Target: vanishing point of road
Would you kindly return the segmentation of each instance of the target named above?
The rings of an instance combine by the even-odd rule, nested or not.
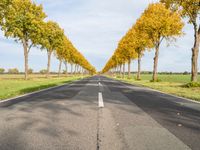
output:
[[[23,97],[15,99],[9,102],[0,104],[0,150],[191,150],[200,150],[200,104],[188,100],[165,94],[146,88],[127,84],[101,76],[94,76],[65,85]]]

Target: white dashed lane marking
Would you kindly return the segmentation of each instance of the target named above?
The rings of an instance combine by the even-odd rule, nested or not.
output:
[[[100,91],[98,94],[98,104],[100,108],[103,108],[104,106],[102,93]]]

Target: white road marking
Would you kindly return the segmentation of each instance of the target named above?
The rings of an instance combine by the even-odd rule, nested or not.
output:
[[[178,127],[182,127],[182,124],[178,124]]]
[[[98,94],[98,104],[100,108],[103,108],[104,106],[102,93],[100,91]]]
[[[102,86],[101,82],[99,82],[99,92],[103,92],[104,91],[103,88],[103,84]]]
[[[102,86],[101,82],[99,82],[99,86]]]

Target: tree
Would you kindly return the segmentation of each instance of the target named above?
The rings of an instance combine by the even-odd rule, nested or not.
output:
[[[142,30],[143,26],[140,25],[143,25],[139,22],[141,22],[141,19],[138,19],[136,23],[133,27],[132,29],[134,33],[134,35],[132,39],[133,41],[134,39],[135,45],[135,50],[137,54],[138,58],[138,65],[137,80],[141,80],[141,59],[144,53],[145,49],[153,47],[153,43],[152,42],[149,38],[147,34]]]
[[[134,34],[131,29],[127,32],[127,33],[121,40],[119,43],[119,46],[118,47],[120,52],[118,53],[122,54],[126,61],[124,62],[128,62],[128,78],[130,78],[131,70],[131,60],[137,58],[137,55],[134,48],[134,40],[132,40],[133,35],[134,37],[133,33]]]
[[[66,38],[68,37],[63,37],[63,41],[59,47],[58,49],[57,47],[56,54],[56,55],[59,61],[60,61],[59,66],[58,72],[58,76],[60,76],[62,66],[62,62],[64,62],[66,69],[65,75],[66,73],[67,75],[67,62],[69,59],[69,53],[70,49],[69,47],[70,41]]]
[[[61,47],[63,43],[64,33],[64,31],[60,28],[58,24],[52,21],[48,21],[48,22],[43,24],[43,29],[44,29],[42,33],[41,34],[41,39],[40,44],[42,49],[46,49],[47,51],[48,58],[47,69],[47,79],[49,76],[50,71],[51,59],[52,53]]]
[[[8,72],[10,74],[18,74],[19,72],[20,71],[16,68],[12,68],[14,69],[9,69]]]
[[[42,69],[41,71],[40,69],[40,74],[46,74],[47,72],[47,70],[46,69]]]
[[[6,71],[5,70],[4,68],[0,68],[0,74],[2,74]]]
[[[29,78],[28,77],[28,55],[30,51],[31,47],[37,44],[38,36],[41,31],[42,30],[40,25],[46,16],[41,5],[37,5],[30,0],[12,0],[12,3],[8,8],[4,17],[4,22],[2,26],[2,30],[5,32],[5,36],[7,37],[11,37],[16,39],[16,41],[21,42],[23,45],[24,51],[24,55],[25,75],[25,79]]]
[[[191,70],[192,75],[191,77],[191,81],[196,82],[197,82],[198,76],[198,60],[200,41],[200,26],[199,22],[200,14],[200,1],[198,0],[161,0],[161,2],[165,3],[167,7],[167,8],[171,8],[173,10],[177,11],[177,9],[181,11],[181,14],[183,18],[189,18],[189,23],[193,25],[194,31],[194,45],[192,49],[192,53]]]
[[[153,70],[153,79],[151,80],[156,81],[157,79],[157,69],[158,65],[159,49],[162,42],[165,39],[169,41],[171,40],[169,39],[173,39],[177,36],[180,36],[182,33],[182,29],[184,25],[178,12],[173,12],[165,7],[164,4],[158,3],[154,3],[156,4],[150,4],[141,17],[139,22],[140,26],[144,33],[146,33],[148,38],[150,39],[153,44],[153,46],[155,49],[154,65]]]
[[[33,69],[29,68],[28,70],[28,74],[32,74],[33,73]]]

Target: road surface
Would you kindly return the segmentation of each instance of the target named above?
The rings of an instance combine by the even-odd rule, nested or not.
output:
[[[7,104],[0,104],[0,150],[191,150],[189,149],[200,150],[200,104],[192,102],[179,98],[160,93],[143,87],[134,86],[110,79],[106,77],[99,76],[95,76],[90,78],[85,79],[66,85],[46,91],[16,99],[13,103]]]

